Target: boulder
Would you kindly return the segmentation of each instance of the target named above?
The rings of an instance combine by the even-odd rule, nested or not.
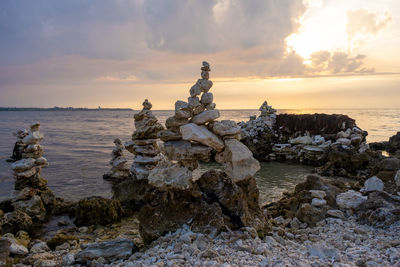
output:
[[[119,238],[114,240],[97,243],[90,243],[85,245],[81,245],[82,251],[78,252],[75,256],[76,262],[82,263],[86,263],[99,258],[103,258],[107,260],[112,260],[114,261],[120,259],[127,259],[132,255],[134,247],[135,247],[133,241],[125,238]]]
[[[324,219],[325,217],[326,212],[326,208],[320,208],[315,206],[308,203],[302,203],[295,216],[303,222],[306,223],[310,226],[315,226],[317,222],[318,222]]]
[[[21,210],[17,209],[17,210],[5,214],[3,221],[1,223],[1,227],[2,233],[16,233],[21,230],[28,231],[32,230],[33,226],[32,218],[27,214]]]
[[[253,177],[260,168],[260,164],[253,156],[250,150],[242,143],[235,139],[228,139],[224,141],[225,145],[225,150],[221,153],[217,154],[216,161],[224,165],[224,170],[228,176],[232,178],[234,182],[240,181],[246,179]]]
[[[9,250],[10,254],[19,256],[23,256],[29,253],[29,250],[24,246],[18,243],[13,234],[9,233],[8,233],[4,235],[3,234],[2,240],[6,239],[7,240],[11,243],[10,244]]]
[[[382,180],[375,176],[372,177],[366,180],[364,186],[363,191],[365,192],[378,191],[382,191],[384,187],[384,184]]]
[[[204,126],[199,126],[193,123],[189,123],[180,127],[180,131],[182,135],[183,140],[194,141],[198,142],[202,144],[210,147],[214,149],[219,152],[223,151],[224,145],[224,144],[222,140],[217,136],[211,132]]]
[[[78,226],[101,225],[105,225],[120,221],[122,213],[122,208],[119,201],[117,200],[106,199],[101,197],[89,197],[79,201],[75,209],[75,219],[74,223]]]
[[[381,170],[392,171],[396,171],[400,169],[400,159],[392,157],[388,158],[386,158],[379,163],[379,166]]]
[[[212,131],[216,134],[220,136],[235,135],[239,133],[241,128],[235,122],[231,120],[223,120],[219,122],[215,122],[213,125]]]
[[[192,118],[191,122],[194,123],[198,125],[202,125],[208,122],[211,122],[220,117],[220,114],[218,110],[206,110],[197,115],[196,115]]]
[[[337,204],[340,208],[347,209],[356,209],[367,200],[367,197],[362,195],[361,193],[353,190],[349,190],[349,191],[337,195],[336,200]]]
[[[32,199],[26,200],[21,200],[17,201],[12,204],[15,210],[20,210],[24,212],[30,216],[31,217],[40,220],[44,220],[46,215],[46,210],[42,201],[40,197],[36,195],[31,198]]]
[[[389,153],[394,154],[398,150],[400,150],[400,131],[395,134],[397,135],[393,135],[391,138],[390,136],[386,149]]]

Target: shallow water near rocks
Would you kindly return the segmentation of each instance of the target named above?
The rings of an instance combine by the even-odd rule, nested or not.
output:
[[[111,185],[102,179],[102,174],[109,169],[110,154],[114,146],[112,141],[117,137],[124,141],[129,141],[134,128],[133,123],[133,116],[137,111],[90,110],[92,111],[8,111],[0,112],[0,201],[12,196],[14,182],[10,165],[4,161],[11,155],[16,138],[11,134],[21,128],[27,128],[32,122],[39,121],[45,137],[42,143],[45,151],[45,155],[51,166],[42,170],[43,177],[48,180],[48,186],[59,196],[70,200],[74,200],[94,195],[106,197],[111,197]],[[386,140],[400,129],[400,109],[359,110],[354,109],[352,110],[278,110],[278,113],[338,113],[347,114],[355,120],[362,129],[369,131],[368,141],[382,141]],[[262,170],[258,173],[257,178],[263,200],[274,199],[285,190],[290,190],[297,182],[297,178],[302,179],[303,166],[291,165],[262,165]],[[221,110],[220,120],[229,119],[237,121],[247,121],[250,115],[260,114],[257,110]],[[173,115],[173,111],[163,111],[157,110],[153,112],[163,125],[169,116]],[[131,153],[126,153],[127,159],[132,159]]]

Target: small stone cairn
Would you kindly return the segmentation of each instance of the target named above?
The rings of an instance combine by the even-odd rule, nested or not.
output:
[[[138,113],[134,115],[135,127],[136,129],[132,136],[132,141],[125,143],[125,147],[127,150],[135,155],[134,161],[131,167],[131,172],[135,177],[135,178],[140,180],[148,178],[149,171],[153,169],[161,158],[160,151],[157,142],[157,132],[164,130],[164,128],[153,114],[151,110],[152,104],[146,99],[143,103],[143,109]]]
[[[16,178],[15,185],[15,190],[21,190],[26,187],[30,187],[35,189],[46,190],[47,188],[47,181],[41,177],[41,169],[48,166],[48,161],[43,156],[44,151],[40,144],[44,137],[42,133],[39,131],[40,123],[36,122],[30,126],[30,131],[20,130],[15,134],[18,139],[13,155],[13,157],[15,153],[16,159],[20,158],[11,165],[15,178]]]
[[[114,141],[115,147],[111,153],[112,157],[112,158],[110,162],[111,168],[108,172],[103,175],[103,178],[109,180],[114,181],[116,182],[121,181],[129,177],[130,177],[130,171],[128,166],[127,165],[127,160],[125,157],[123,152],[125,148],[122,142],[118,137]]]

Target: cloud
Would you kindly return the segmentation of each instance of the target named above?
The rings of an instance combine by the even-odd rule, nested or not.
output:
[[[392,17],[390,13],[385,12],[382,18],[378,18],[378,15],[369,11],[365,9],[360,9],[356,10],[351,10],[347,11],[347,18],[346,31],[348,39],[348,44],[351,50],[359,47],[367,41],[369,37],[375,35],[382,30],[386,28],[388,24],[392,21]]]

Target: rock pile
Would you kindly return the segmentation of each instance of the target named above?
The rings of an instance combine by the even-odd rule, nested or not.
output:
[[[15,177],[15,182],[16,196],[9,200],[4,201],[0,203],[0,230],[4,233],[16,233],[21,230],[26,231],[31,231],[35,223],[39,223],[44,221],[48,212],[49,214],[56,200],[56,198],[51,190],[47,186],[47,181],[41,177],[41,169],[48,166],[48,162],[43,156],[44,151],[40,143],[43,139],[43,134],[39,131],[40,123],[36,122],[31,125],[29,132],[25,130],[18,131],[16,135],[18,139],[16,147],[13,154],[14,158],[18,160],[11,164],[12,169]]]
[[[139,180],[131,179],[114,186],[114,198],[133,209],[139,209],[140,233],[145,242],[151,241],[168,232],[176,230],[185,223],[197,231],[208,232],[218,232],[227,228],[235,229],[245,226],[254,227],[260,235],[264,235],[269,229],[269,225],[258,203],[259,195],[254,176],[260,167],[259,163],[253,156],[250,150],[239,141],[240,128],[233,120],[215,121],[220,115],[213,100],[213,95],[209,91],[213,84],[209,79],[210,66],[206,61],[201,68],[201,77],[190,90],[190,96],[187,102],[179,100],[175,104],[175,114],[166,120],[166,130],[158,132],[158,137],[165,142],[163,148],[164,156],[153,154],[156,159],[151,163],[158,164],[154,167],[149,168],[146,176]],[[198,161],[209,161],[212,153],[216,154],[215,159],[224,166],[224,172],[214,170],[204,173],[198,180],[194,179],[192,173],[198,166]],[[148,137],[142,134],[142,138]],[[145,140],[133,140],[136,142]]]
[[[115,147],[112,152],[112,158],[110,162],[111,168],[108,172],[103,175],[103,178],[109,180],[116,182],[123,180],[129,177],[130,177],[130,171],[128,166],[127,165],[127,160],[124,156],[123,152],[125,148],[122,142],[119,138],[118,138],[114,140]]]
[[[159,151],[160,152],[157,142],[157,136],[160,131],[164,130],[164,128],[153,114],[151,110],[152,104],[146,99],[143,103],[143,109],[138,113],[134,115],[135,131],[132,136],[132,141],[125,143],[125,147],[127,150],[135,155],[134,161],[131,167],[131,172],[136,179],[146,179],[151,169],[155,167],[160,159]]]

